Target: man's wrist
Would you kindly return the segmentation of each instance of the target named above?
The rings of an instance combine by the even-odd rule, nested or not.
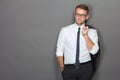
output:
[[[82,35],[84,36],[88,34],[86,33],[84,34]]]
[[[64,69],[64,66],[60,66],[60,69]]]

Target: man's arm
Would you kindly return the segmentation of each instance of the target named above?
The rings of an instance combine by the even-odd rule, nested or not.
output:
[[[90,38],[89,38],[88,34],[83,34],[85,40],[88,48],[88,50],[92,50],[94,45],[94,44]]]
[[[65,37],[64,28],[62,28],[59,35],[57,43],[56,54],[59,66],[59,67],[61,70],[61,72],[64,68],[64,63],[63,58],[64,54],[63,56],[64,51]]]
[[[62,71],[64,68],[63,56],[58,56],[57,58],[60,69]]]
[[[95,31],[94,29],[91,35],[88,35],[89,28],[87,27],[83,27],[82,29],[82,33],[86,42],[87,47],[91,54],[94,54],[92,55],[96,54],[99,49],[98,42],[98,37],[96,29]]]

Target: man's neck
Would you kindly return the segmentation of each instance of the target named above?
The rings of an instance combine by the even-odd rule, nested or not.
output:
[[[85,25],[85,23],[79,24],[76,23],[76,25],[80,27],[84,25]]]

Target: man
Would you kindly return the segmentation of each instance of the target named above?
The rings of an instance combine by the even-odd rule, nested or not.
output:
[[[59,66],[62,74],[63,80],[91,80],[92,72],[93,72],[92,69],[91,58],[90,56],[91,54],[94,55],[98,52],[99,48],[98,43],[98,38],[97,31],[94,29],[93,28],[89,28],[89,26],[86,26],[85,23],[89,18],[89,11],[88,7],[84,4],[78,4],[80,5],[76,6],[74,13],[75,23],[65,27],[61,29],[58,39],[57,45],[56,52],[57,57]]]

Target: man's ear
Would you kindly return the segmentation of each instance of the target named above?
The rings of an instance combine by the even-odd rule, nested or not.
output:
[[[90,19],[89,18],[89,13],[86,17],[86,20]]]

